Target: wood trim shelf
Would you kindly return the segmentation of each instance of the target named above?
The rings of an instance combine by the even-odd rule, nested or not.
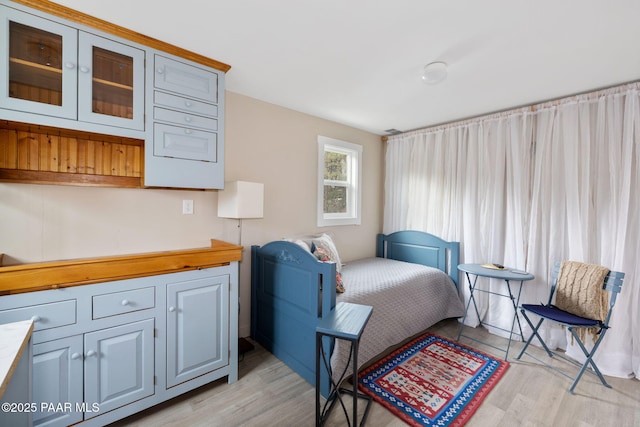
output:
[[[144,140],[111,136],[8,121],[0,121],[0,181],[45,184],[102,186],[109,187],[142,188],[144,172]]]
[[[94,77],[92,80],[95,83],[103,85],[114,88],[116,88],[128,91],[133,91],[133,87],[129,85],[126,85],[111,81],[97,78]]]
[[[66,185],[87,186],[112,187],[117,188],[143,188],[143,179],[139,177],[113,176],[109,176],[85,174],[72,174],[60,172],[17,170],[0,168],[0,182],[39,184]]]
[[[0,267],[0,296],[4,295],[34,291],[53,289],[164,274],[222,266],[234,261],[241,261],[243,247],[211,238],[211,248],[205,248],[92,258],[46,262]]]
[[[10,58],[9,63],[11,69],[10,74],[11,78],[10,82],[16,84],[23,84],[39,88],[46,88],[50,91],[62,91],[62,70],[54,67],[48,67],[43,65],[28,61],[14,58]]]
[[[62,69],[44,65],[40,64],[30,61],[12,57],[8,59],[11,65],[12,63],[22,65],[26,67],[32,68],[60,75],[62,74]]]

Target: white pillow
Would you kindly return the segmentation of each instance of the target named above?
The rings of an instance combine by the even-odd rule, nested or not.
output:
[[[296,239],[296,240],[292,242],[298,245],[306,251],[311,253],[311,249],[309,244],[304,241],[300,239]]]
[[[304,240],[300,238],[284,238],[281,240],[288,242],[294,243],[296,244],[305,250],[311,253],[311,239],[307,241]]]
[[[336,247],[330,236],[325,233],[315,238],[312,241],[312,251],[314,246],[323,249],[325,253],[327,253],[331,261],[336,264],[336,270],[339,274],[342,270],[342,266],[338,252]]]

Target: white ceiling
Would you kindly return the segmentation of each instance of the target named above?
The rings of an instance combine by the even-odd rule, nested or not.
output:
[[[395,128],[404,131],[529,104],[640,79],[640,1],[636,0],[437,0],[189,0],[169,1],[147,0],[55,0],[61,4],[231,65],[226,79],[227,90],[383,135],[386,129]],[[443,61],[449,63],[449,76],[439,85],[425,85],[421,79],[423,66],[432,61]]]

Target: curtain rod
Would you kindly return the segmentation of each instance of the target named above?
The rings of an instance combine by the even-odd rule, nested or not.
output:
[[[382,141],[387,142],[389,138],[414,132],[424,130],[434,129],[455,124],[462,125],[466,122],[475,121],[482,118],[490,118],[494,116],[498,117],[506,113],[533,112],[570,102],[588,99],[595,98],[613,93],[617,91],[635,86],[638,89],[640,89],[640,80],[628,82],[600,88],[548,100],[505,109],[460,119],[450,121],[410,130],[391,135],[382,136]]]

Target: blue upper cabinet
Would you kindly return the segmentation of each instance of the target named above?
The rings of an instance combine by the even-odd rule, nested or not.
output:
[[[145,51],[85,32],[80,32],[79,39],[79,50],[78,85],[79,89],[78,110],[79,120],[88,122],[133,129],[144,130],[144,69]]]
[[[8,70],[0,83],[0,107],[27,113],[144,131],[144,67],[145,51],[46,19],[5,6],[0,6],[2,39],[4,44],[2,51],[9,54],[0,56],[0,68]],[[31,116],[31,121],[37,121],[37,116]],[[85,126],[86,130],[92,131],[91,126]],[[44,124],[60,124],[53,122]]]
[[[149,116],[153,117],[152,138],[147,140],[145,151],[145,185],[149,186],[216,189],[224,188],[224,140],[223,135],[224,115],[224,73],[192,62],[163,54],[155,53],[154,57],[154,68],[149,67],[147,74],[148,81],[153,82],[153,88],[148,90],[148,103],[153,110]]]
[[[0,68],[3,72],[0,81],[0,107],[20,111],[75,120],[77,116],[77,45],[78,31],[70,27],[7,7],[0,5],[0,38],[2,45],[0,57]]]
[[[127,145],[139,151],[129,156],[120,150],[106,154],[122,164],[122,168],[85,169],[76,173],[80,165],[60,163],[61,154],[49,153],[47,144],[30,147],[28,160],[22,159],[13,139],[0,134],[0,150],[16,154],[0,168],[0,179],[19,182],[50,182],[55,171],[54,183],[64,182],[74,184],[80,181],[72,173],[88,175],[85,180],[93,185],[213,189],[224,188],[224,101],[225,73],[230,69],[228,65],[50,2],[0,0],[0,129],[28,132],[35,141],[50,127],[64,131],[65,138],[86,139],[111,144],[113,137],[128,138]],[[98,149],[94,158],[81,157],[94,155],[92,149],[72,157],[88,164],[99,162],[103,151]],[[49,159],[52,165],[33,167],[38,159]],[[129,175],[126,168],[139,173]],[[139,178],[132,185],[130,177]]]
[[[218,100],[218,75],[215,71],[191,65],[160,55],[155,55],[155,65],[154,86],[156,89],[173,92],[188,98],[194,98],[208,103],[217,104]],[[183,109],[189,110],[191,106],[184,104]]]

